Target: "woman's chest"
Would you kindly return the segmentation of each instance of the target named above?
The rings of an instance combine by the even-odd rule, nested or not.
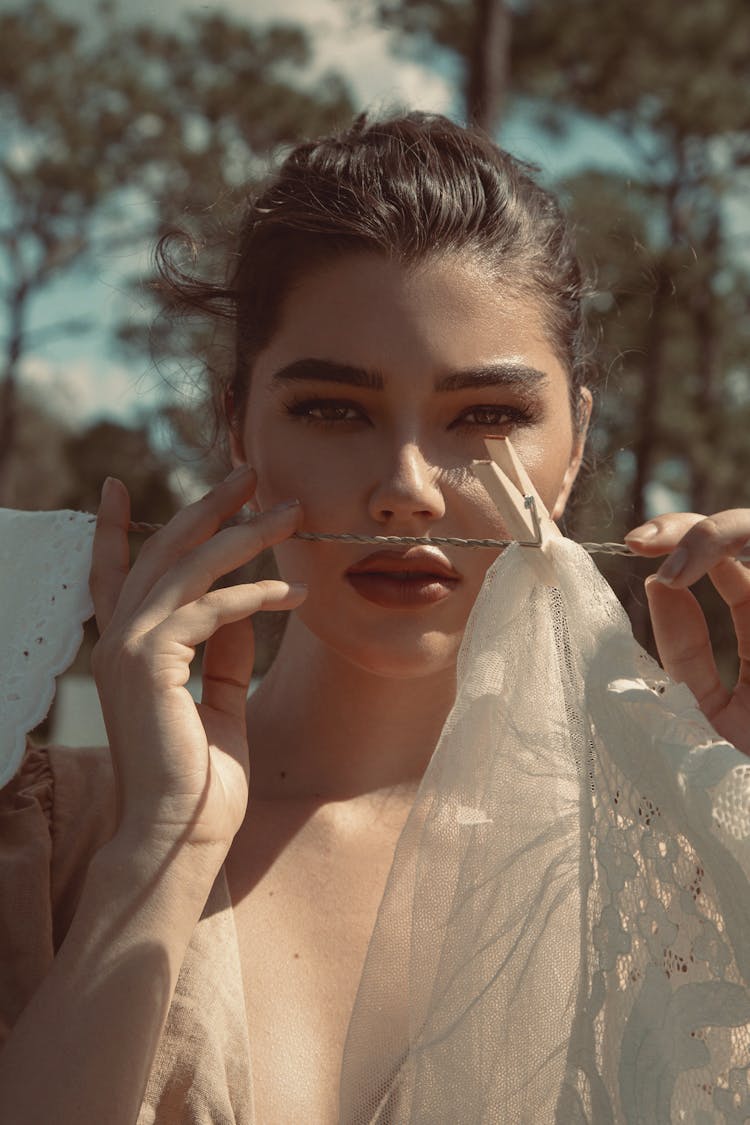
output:
[[[337,1122],[340,1067],[348,1026],[365,958],[392,859],[397,831],[368,832],[356,839],[332,840],[311,826],[295,834],[257,876],[248,890],[240,862],[228,865],[227,875],[233,904],[242,971],[249,1034],[256,1119],[259,1125],[332,1125]]]

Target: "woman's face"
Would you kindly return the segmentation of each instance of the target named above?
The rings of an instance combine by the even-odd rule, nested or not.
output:
[[[408,269],[373,254],[352,255],[304,279],[286,298],[277,333],[253,365],[244,423],[232,439],[233,462],[251,464],[258,474],[257,503],[264,509],[291,498],[299,498],[303,511],[301,530],[408,536],[507,537],[496,508],[468,469],[472,459],[487,459],[484,436],[508,435],[553,517],[560,516],[582,457],[582,439],[573,432],[567,376],[545,333],[540,307],[533,299],[505,292],[477,266],[455,258],[432,261]],[[425,675],[454,662],[468,616],[495,552],[452,547],[420,549],[395,548],[385,561],[363,562],[380,548],[371,544],[287,541],[275,550],[282,578],[308,583],[309,595],[295,616],[325,645],[361,667],[383,675]]]

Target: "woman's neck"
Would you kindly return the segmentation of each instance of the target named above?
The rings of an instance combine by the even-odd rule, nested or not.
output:
[[[251,765],[251,794],[257,799],[309,799],[327,801],[345,800],[384,789],[415,790],[431,757],[455,695],[455,665],[429,675],[403,677],[378,675],[360,668],[321,644],[312,634],[292,619],[274,664],[248,703],[248,731]]]

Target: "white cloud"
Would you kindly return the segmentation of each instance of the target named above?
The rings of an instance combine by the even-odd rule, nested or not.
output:
[[[85,357],[58,364],[45,358],[31,355],[26,357],[21,366],[21,389],[71,428],[81,428],[103,417],[126,423],[134,421],[142,410],[152,407],[164,398],[164,387],[155,372],[146,372],[139,376],[131,369],[108,360]]]
[[[252,15],[254,21],[293,21],[307,28],[316,45],[317,70],[335,69],[346,77],[362,106],[389,108],[394,103],[408,107],[445,112],[451,108],[454,96],[451,86],[433,70],[417,63],[395,57],[391,49],[391,35],[381,28],[363,20],[353,23],[351,15],[353,8],[339,0],[253,0]],[[226,6],[237,15],[247,14],[247,4],[241,0],[231,0]]]
[[[340,72],[349,82],[357,103],[362,107],[387,109],[393,105],[444,112],[451,110],[454,96],[450,83],[429,67],[393,56],[390,46],[390,34],[362,18],[354,23],[351,17],[356,5],[342,0],[248,0],[162,0],[156,7],[152,0],[121,0],[120,14],[129,20],[173,24],[189,11],[198,13],[227,12],[238,21],[259,24],[270,22],[290,22],[298,24],[309,31],[315,50],[314,74],[330,69]],[[54,0],[56,12],[90,23],[97,21],[97,0]],[[0,9],[18,7],[18,0],[0,0]]]

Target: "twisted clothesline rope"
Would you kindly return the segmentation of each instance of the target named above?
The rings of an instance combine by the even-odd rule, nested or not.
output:
[[[518,541],[487,538],[466,538],[435,536],[426,537],[412,536],[367,536],[348,533],[332,534],[298,532],[296,538],[312,540],[341,540],[353,542],[377,544],[381,543],[417,545],[447,545],[475,549],[484,548],[497,549],[509,546]],[[590,553],[633,555],[632,551],[624,543],[584,543],[578,544]],[[539,546],[534,543],[521,543],[525,546]]]
[[[368,544],[425,545],[446,545],[474,549],[501,549],[519,541],[490,538],[465,538],[441,536],[400,536],[366,535],[351,533],[329,533],[295,532],[292,537],[308,541],[337,541]],[[609,542],[582,542],[578,544],[591,555],[596,553],[614,556],[639,557],[625,543]],[[128,529],[133,532],[150,533],[158,530],[164,525],[142,522],[131,522]],[[737,561],[750,563],[750,554],[744,554],[737,557]],[[529,543],[521,545],[538,546],[538,544]]]

